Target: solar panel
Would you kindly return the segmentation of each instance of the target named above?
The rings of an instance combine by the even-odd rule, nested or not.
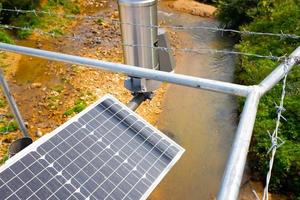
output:
[[[107,95],[61,126],[51,133],[43,137],[7,161],[0,169],[0,199],[43,199],[49,199],[53,200],[62,199],[73,200],[90,199],[125,200],[146,199],[152,191],[184,152],[184,149],[167,137],[113,97]]]

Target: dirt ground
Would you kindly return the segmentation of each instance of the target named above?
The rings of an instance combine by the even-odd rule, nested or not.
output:
[[[75,102],[79,100],[86,103],[88,105],[106,94],[111,94],[124,103],[128,102],[132,96],[129,91],[124,88],[125,75],[113,73],[102,70],[88,68],[80,66],[48,61],[42,59],[19,55],[14,53],[0,52],[1,62],[4,67],[5,74],[10,86],[11,91],[28,126],[29,131],[34,140],[50,132],[62,124],[76,113],[66,116],[65,112],[73,107]],[[16,42],[17,44],[72,54],[114,62],[123,62],[122,55],[120,32],[118,25],[110,23],[111,19],[118,18],[117,6],[114,2],[82,1],[82,10],[90,12],[81,15],[90,15],[101,16],[104,22],[100,24],[95,20],[82,19],[71,24],[67,36],[71,36],[75,35],[84,39],[75,42],[72,38],[62,36],[61,38],[51,38],[38,34],[34,34],[26,40]],[[156,93],[152,101],[146,101],[137,111],[139,114],[152,124],[156,124],[161,108],[161,101],[163,98],[166,86],[163,85]],[[6,157],[9,144],[13,141],[21,137],[19,130],[14,132],[0,134],[0,160]],[[1,115],[10,113],[7,103],[4,107],[0,108]],[[96,8],[104,10],[100,12],[89,11]],[[9,115],[6,120],[11,120],[13,116]],[[5,99],[2,94],[1,99]]]
[[[168,4],[169,7],[174,9],[178,11],[185,12],[194,15],[204,17],[213,17],[215,12],[216,12],[216,8],[213,6],[197,2],[193,0],[178,0],[174,1],[169,1]]]

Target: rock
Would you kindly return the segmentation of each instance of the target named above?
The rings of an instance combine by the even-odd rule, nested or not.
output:
[[[35,134],[37,137],[42,137],[43,135],[42,131],[38,128]]]
[[[41,49],[43,46],[41,43],[38,43],[37,46],[37,48]]]
[[[28,129],[29,127],[29,123],[28,122],[24,122],[25,127]]]
[[[32,83],[31,86],[33,88],[39,88],[43,85],[42,84],[37,82],[38,83]]]

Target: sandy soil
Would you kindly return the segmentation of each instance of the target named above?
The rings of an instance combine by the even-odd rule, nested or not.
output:
[[[213,17],[215,12],[216,12],[216,8],[213,6],[197,2],[193,0],[175,0],[177,1],[172,1],[168,2],[168,6],[178,11],[185,12],[194,15],[204,17]]]

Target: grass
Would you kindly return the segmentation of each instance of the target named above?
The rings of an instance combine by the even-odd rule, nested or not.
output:
[[[104,21],[103,18],[98,18],[96,22],[98,25],[103,25]]]
[[[2,134],[6,134],[10,132],[16,131],[18,128],[17,123],[14,121],[6,122],[8,121],[2,121],[2,124],[4,125],[0,126],[0,133]]]
[[[77,4],[69,0],[48,0],[48,6],[53,7],[62,6],[68,11],[73,14],[78,14],[80,13],[80,9],[78,5],[75,5]]]
[[[6,106],[6,101],[5,100],[0,98],[0,108],[2,108]]]
[[[14,42],[12,38],[5,32],[4,31],[0,31],[0,42],[2,42],[10,44],[14,44]]]
[[[54,15],[56,14],[51,15],[38,13],[39,14],[33,13],[28,13],[22,14],[24,13],[18,14],[13,13],[7,21],[11,24],[18,27],[27,28],[31,30],[15,30],[16,36],[20,39],[26,39],[35,31],[33,30],[37,28],[50,34],[54,34],[56,36],[60,36],[64,34],[64,30],[69,21],[73,19],[60,16]],[[44,11],[53,10],[63,10],[63,13],[80,14],[80,9],[76,2],[72,2],[71,0],[48,0],[48,3],[42,8],[39,10],[46,10]],[[2,38],[7,42],[13,42],[0,32],[0,42]],[[12,14],[7,12],[4,14]]]
[[[63,92],[64,88],[64,85],[60,84],[59,85],[55,85],[52,89],[54,91],[59,93]]]
[[[62,30],[58,28],[54,28],[53,30],[49,31],[49,33],[54,35],[55,36],[60,36],[64,35],[64,34],[63,30]]]
[[[1,160],[0,158],[0,165],[3,165],[9,158],[9,156],[7,154],[3,156]]]
[[[87,105],[84,101],[79,99],[80,100],[76,100],[74,103],[74,106],[71,108],[65,111],[64,114],[65,116],[69,116],[75,113],[78,113],[85,109],[87,106]]]

